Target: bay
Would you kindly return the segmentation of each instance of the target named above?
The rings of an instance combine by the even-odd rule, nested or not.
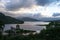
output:
[[[46,26],[35,26],[40,24],[41,25],[49,24],[49,22],[24,22],[24,24],[19,24],[20,28],[25,30],[29,30],[36,31],[36,32],[40,31],[44,28],[46,28]],[[11,27],[17,28],[16,27],[17,24],[5,24],[5,26],[4,30],[8,30],[12,28]]]

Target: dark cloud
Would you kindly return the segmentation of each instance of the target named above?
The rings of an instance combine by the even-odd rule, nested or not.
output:
[[[10,2],[6,3],[6,9],[9,10],[16,10],[20,8],[24,8],[22,7],[26,8],[29,7],[34,4],[35,4],[35,0],[17,0],[19,1],[15,0],[11,0]]]
[[[42,6],[50,2],[48,1],[50,0],[36,0],[38,5],[42,5]]]
[[[55,14],[51,15],[55,17],[60,16],[60,13],[54,13]]]
[[[56,1],[60,1],[60,0],[36,0],[38,5],[44,6]]]

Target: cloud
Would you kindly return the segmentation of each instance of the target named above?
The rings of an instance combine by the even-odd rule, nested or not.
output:
[[[11,11],[14,10],[18,10],[20,8],[27,8],[35,4],[36,4],[35,0],[3,0],[2,2],[6,4],[4,4],[6,7],[6,9]]]
[[[43,6],[51,4],[53,2],[60,1],[60,0],[35,0],[37,1],[37,5],[39,5]]]
[[[58,1],[60,0],[1,0],[1,1],[4,5],[6,10],[9,11],[16,11],[20,9],[21,8],[28,8],[33,6],[31,5],[37,5],[42,6],[46,5],[50,3],[51,4],[53,2]]]
[[[55,13],[51,16],[57,17],[60,16],[60,13]]]
[[[33,5],[40,5],[41,6],[42,5],[43,6],[56,1],[58,0],[1,0],[1,2],[5,5],[5,9],[9,11],[16,11],[20,9],[21,8],[28,8],[32,6]]]
[[[42,6],[50,2],[48,1],[50,0],[36,0],[38,5],[42,5]]]
[[[5,11],[5,7],[3,3],[0,1],[0,12],[4,12]]]

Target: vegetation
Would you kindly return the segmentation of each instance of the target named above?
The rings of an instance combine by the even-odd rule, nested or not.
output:
[[[2,13],[0,11],[0,21],[4,22],[6,24],[16,24],[18,23],[21,24],[25,22],[11,17],[10,16],[6,16]]]
[[[3,32],[4,24],[1,20],[0,22],[0,39],[4,38],[3,37],[2,32]]]

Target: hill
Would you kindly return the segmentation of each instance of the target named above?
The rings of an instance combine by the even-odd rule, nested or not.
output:
[[[27,17],[23,17],[21,18],[17,18],[24,21],[40,21],[38,20],[33,18]]]
[[[9,16],[5,16],[4,14],[0,12],[0,21],[4,22],[6,24],[18,24],[16,23],[20,24],[25,23],[23,21],[13,18]]]

